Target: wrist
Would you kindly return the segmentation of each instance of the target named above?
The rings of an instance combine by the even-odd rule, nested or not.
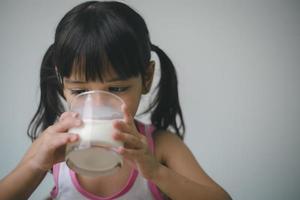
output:
[[[25,164],[30,171],[35,174],[45,174],[50,170],[48,169],[47,169],[38,164],[39,163],[32,159],[29,159]]]

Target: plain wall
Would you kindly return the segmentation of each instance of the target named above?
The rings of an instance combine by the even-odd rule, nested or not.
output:
[[[300,199],[300,66],[300,2],[290,0],[270,1],[216,1],[147,1],[131,0],[126,2],[134,7],[145,19],[149,29],[152,42],[164,49],[173,61],[178,71],[180,97],[187,127],[185,141],[205,171],[229,192],[234,199],[249,200],[265,200]],[[0,116],[1,143],[0,150],[0,177],[2,178],[14,168],[30,144],[30,140],[26,135],[26,128],[37,107],[39,96],[39,69],[42,57],[46,49],[53,41],[55,28],[58,22],[67,11],[82,1],[0,0],[0,88],[1,93]],[[53,185],[52,176],[47,177],[30,199],[44,199]]]

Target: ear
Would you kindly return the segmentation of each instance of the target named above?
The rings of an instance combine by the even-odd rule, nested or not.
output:
[[[150,61],[148,66],[146,70],[146,72],[143,83],[143,87],[142,94],[147,94],[150,90],[152,83],[154,74],[155,66],[155,61]]]

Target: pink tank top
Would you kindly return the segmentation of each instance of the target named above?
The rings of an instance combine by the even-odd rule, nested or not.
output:
[[[101,197],[93,194],[83,189],[80,185],[74,172],[68,168],[65,162],[54,164],[53,169],[53,174],[55,186],[51,192],[51,196],[53,199],[66,200],[74,199],[75,200],[133,200],[140,199],[146,200],[150,199],[157,200],[163,200],[163,196],[159,191],[156,185],[150,181],[146,180],[143,176],[142,177],[136,169],[132,169],[128,180],[125,186],[118,192],[108,197]],[[140,133],[146,136],[148,140],[148,144],[153,154],[154,148],[154,144],[152,136],[152,132],[154,131],[154,127],[151,125],[146,125],[142,123],[137,121],[137,127]]]

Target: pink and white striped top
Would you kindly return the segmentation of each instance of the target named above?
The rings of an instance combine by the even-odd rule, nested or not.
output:
[[[51,197],[54,199],[65,200],[103,200],[133,200],[137,199],[144,200],[163,200],[163,196],[159,191],[156,185],[150,181],[146,180],[136,169],[132,169],[128,180],[125,186],[118,192],[108,197],[101,197],[93,194],[87,191],[83,188],[80,185],[74,171],[69,169],[65,162],[54,164],[53,169],[53,174],[55,185],[51,193]],[[152,152],[154,151],[154,144],[152,136],[153,129],[155,128],[151,125],[146,125],[142,123],[137,121],[137,127],[140,133],[147,137],[149,146]]]

